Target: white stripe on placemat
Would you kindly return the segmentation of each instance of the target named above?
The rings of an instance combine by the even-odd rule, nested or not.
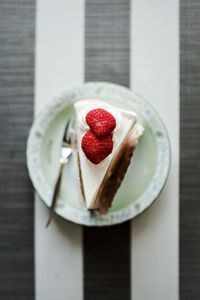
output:
[[[178,300],[178,251],[179,239],[178,232],[179,210],[179,4],[178,0],[171,0],[167,1],[157,0],[150,1],[146,0],[133,0],[132,3],[131,62],[131,87],[148,99],[160,114],[165,123],[168,130],[171,142],[172,156],[172,161],[170,174],[168,183],[158,201],[142,215],[132,221],[132,299],[165,300],[171,299]]]
[[[80,0],[71,1],[59,0],[37,0],[37,6],[36,47],[36,82],[35,110],[37,114],[48,100],[52,99],[55,95],[59,95],[62,91],[82,83],[84,74],[84,1]],[[44,228],[48,215],[48,211],[38,198],[35,202],[35,262],[36,300],[64,300],[68,299],[73,300],[80,300],[83,298],[82,287],[82,236],[81,227],[65,221],[59,218],[54,219],[48,229]]]

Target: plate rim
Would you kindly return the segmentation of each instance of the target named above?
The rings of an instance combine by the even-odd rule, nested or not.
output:
[[[149,201],[148,205],[144,205],[135,211],[136,204],[141,197],[140,196],[132,203],[123,208],[116,211],[111,211],[104,215],[99,215],[97,212],[93,217],[87,209],[85,211],[74,208],[69,205],[65,204],[65,208],[58,207],[54,210],[57,214],[67,220],[80,225],[91,226],[106,226],[118,224],[133,219],[142,213],[154,203],[158,199],[166,184],[169,175],[171,163],[171,148],[169,136],[165,124],[156,110],[151,103],[138,93],[120,85],[108,82],[97,82],[88,82],[81,85],[65,91],[59,96],[54,98],[47,102],[47,103],[39,113],[35,116],[34,121],[29,131],[26,150],[26,162],[29,176],[32,182],[34,188],[40,199],[48,206],[50,204],[46,197],[51,198],[51,193],[46,193],[49,195],[44,198],[40,182],[37,181],[37,170],[35,173],[33,161],[36,157],[32,157],[33,154],[32,149],[37,146],[32,142],[36,139],[34,136],[41,124],[39,124],[45,115],[46,117],[48,111],[50,112],[54,107],[65,104],[65,108],[82,97],[76,97],[86,89],[94,90],[109,89],[113,92],[121,93],[127,95],[127,99],[130,98],[128,102],[132,105],[130,99],[138,98],[141,103],[150,109],[162,129],[162,133],[165,139],[167,147],[167,152],[168,156],[166,161],[165,170],[165,175],[159,187],[157,187],[157,191],[154,197]],[[147,188],[144,192],[145,192],[149,189]]]

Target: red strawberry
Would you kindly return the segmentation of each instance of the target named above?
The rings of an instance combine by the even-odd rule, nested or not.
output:
[[[105,110],[100,108],[98,108],[90,111],[86,116],[86,121],[89,126],[96,136],[100,136],[99,137],[108,135],[109,134],[113,131],[116,126],[116,121],[112,114]]]
[[[92,163],[97,164],[99,163],[107,157],[112,151],[113,147],[113,143],[111,134],[106,136],[107,137],[98,137],[90,130],[88,130],[85,134],[82,139],[82,149],[86,156]]]

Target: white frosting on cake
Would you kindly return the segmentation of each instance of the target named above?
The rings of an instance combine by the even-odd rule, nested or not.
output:
[[[101,183],[112,158],[118,148],[124,140],[127,134],[130,129],[137,121],[137,115],[133,112],[114,107],[106,103],[101,101],[91,100],[82,100],[75,103],[74,107],[76,112],[77,130],[77,143],[78,151],[80,159],[80,165],[82,173],[82,178],[85,197],[86,205],[87,208],[91,208],[91,205],[93,198]],[[96,165],[89,161],[83,151],[81,147],[81,142],[84,135],[90,127],[87,124],[85,119],[88,112],[97,108],[102,108],[106,110],[112,114],[116,120],[116,127],[113,132],[113,149],[112,153],[103,160],[103,161]],[[138,129],[138,137],[143,133],[143,127],[139,124]]]

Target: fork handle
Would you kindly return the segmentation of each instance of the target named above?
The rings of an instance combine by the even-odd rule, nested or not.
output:
[[[47,222],[46,227],[48,227],[51,221],[54,214],[54,210],[57,198],[60,188],[61,181],[64,168],[65,164],[67,163],[67,159],[65,160],[61,160],[60,162],[59,173],[55,184],[52,200],[51,205],[49,209],[49,218]]]

